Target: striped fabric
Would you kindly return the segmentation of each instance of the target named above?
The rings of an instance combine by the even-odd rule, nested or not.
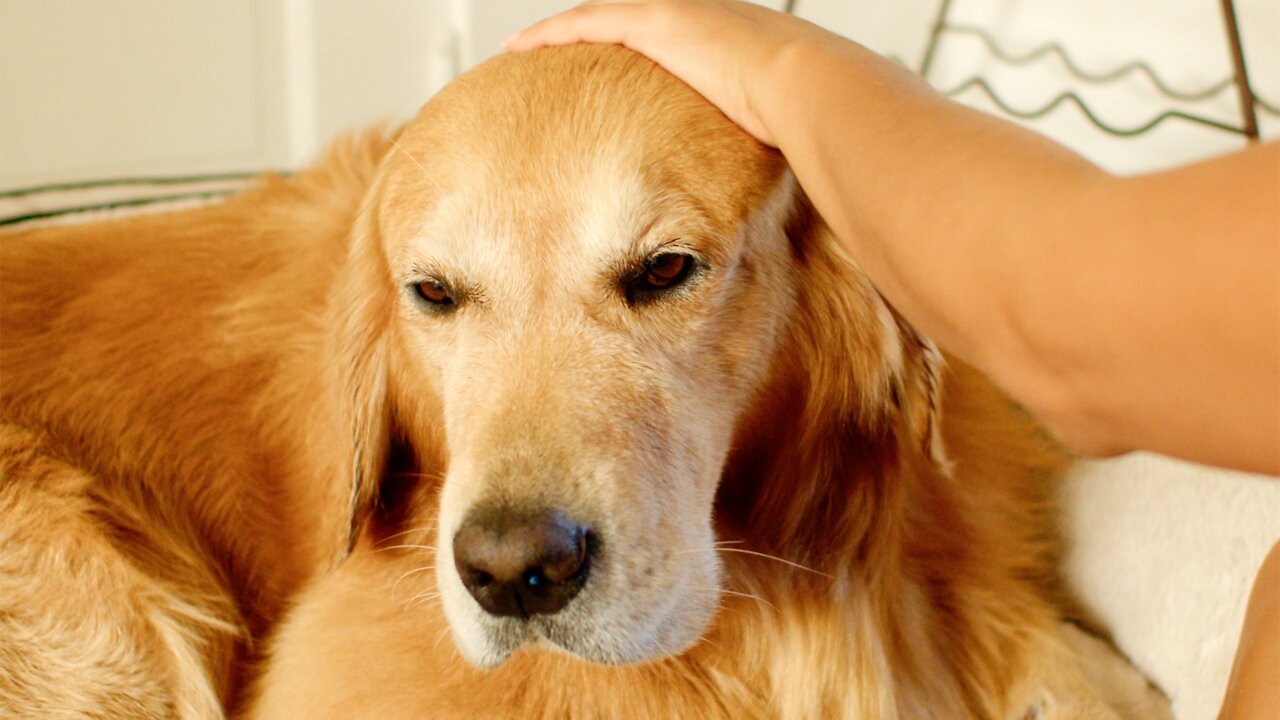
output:
[[[225,174],[178,177],[128,178],[54,184],[0,192],[0,229],[26,228],[75,223],[138,214],[188,208],[215,202],[247,186],[260,173],[229,173]]]

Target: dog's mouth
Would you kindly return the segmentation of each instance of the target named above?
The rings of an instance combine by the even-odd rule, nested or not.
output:
[[[709,534],[696,548],[657,547],[672,538],[647,537],[647,550],[618,540],[608,529],[576,521],[567,513],[554,510],[516,510],[492,505],[470,512],[447,543],[442,535],[436,571],[440,595],[456,645],[465,659],[482,668],[496,668],[522,647],[533,646],[558,650],[592,663],[614,665],[641,662],[681,653],[699,639],[719,603],[721,567]],[[621,552],[629,544],[632,552]]]

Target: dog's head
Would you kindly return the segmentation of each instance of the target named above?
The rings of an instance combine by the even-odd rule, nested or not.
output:
[[[722,569],[714,541],[712,513],[718,485],[743,434],[771,426],[784,435],[806,414],[836,417],[832,422],[876,426],[884,407],[906,408],[914,397],[933,407],[931,351],[910,334],[822,234],[779,155],[751,139],[687,87],[639,56],[614,47],[579,46],[498,58],[471,72],[436,96],[398,138],[360,221],[337,307],[343,323],[343,386],[352,403],[359,496],[367,494],[392,432],[448,461],[440,496],[435,568],[441,599],[461,653],[480,666],[494,666],[527,641],[543,641],[593,662],[629,662],[679,652],[698,639],[718,605]],[[928,436],[928,411],[913,420],[917,440]],[[793,391],[815,399],[791,403]]]

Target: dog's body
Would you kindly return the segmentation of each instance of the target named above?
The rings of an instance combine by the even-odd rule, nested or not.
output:
[[[977,375],[942,358],[881,301],[798,194],[777,154],[758,146],[687,89],[645,61],[618,49],[569,48],[495,60],[446,89],[394,142],[373,135],[335,151],[318,168],[196,212],[3,238],[3,397],[0,618],[5,637],[47,627],[28,644],[0,646],[0,702],[32,716],[56,705],[202,718],[236,695],[238,674],[298,588],[312,580],[277,634],[247,711],[252,717],[816,717],[887,718],[1155,717],[1159,699],[1103,646],[1061,623],[1049,479],[1062,457]],[[477,521],[562,534],[576,542],[572,575],[547,579],[564,597],[484,589],[470,558],[502,540]],[[137,648],[127,675],[82,658],[119,632]],[[90,550],[91,572],[69,568],[53,539]],[[16,674],[15,668],[76,664],[88,675]],[[331,572],[358,526],[354,553]]]
[[[319,169],[286,180],[274,179],[221,205],[182,213],[0,235],[0,384],[4,422],[0,477],[0,716],[43,717],[58,709],[105,717],[214,717],[236,693],[244,666],[292,593],[318,570],[329,569],[346,550],[352,503],[346,434],[314,419],[334,414],[326,373],[324,304],[345,250],[348,230],[387,141],[372,135],[360,143],[337,147]]]

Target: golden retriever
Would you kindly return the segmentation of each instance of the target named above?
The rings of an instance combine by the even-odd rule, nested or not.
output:
[[[0,704],[32,717],[64,708],[116,716],[217,717],[219,703],[252,718],[1152,718],[1168,712],[1157,692],[1104,644],[1065,623],[1070,605],[1057,588],[1051,478],[1063,457],[978,375],[943,356],[880,299],[809,206],[777,153],[755,143],[688,88],[629,51],[585,45],[496,58],[444,89],[394,141],[372,134],[338,147],[315,169],[264,185],[214,208],[83,228],[42,231],[3,238],[4,485],[0,486]],[[256,668],[251,693],[240,698],[246,668]]]

